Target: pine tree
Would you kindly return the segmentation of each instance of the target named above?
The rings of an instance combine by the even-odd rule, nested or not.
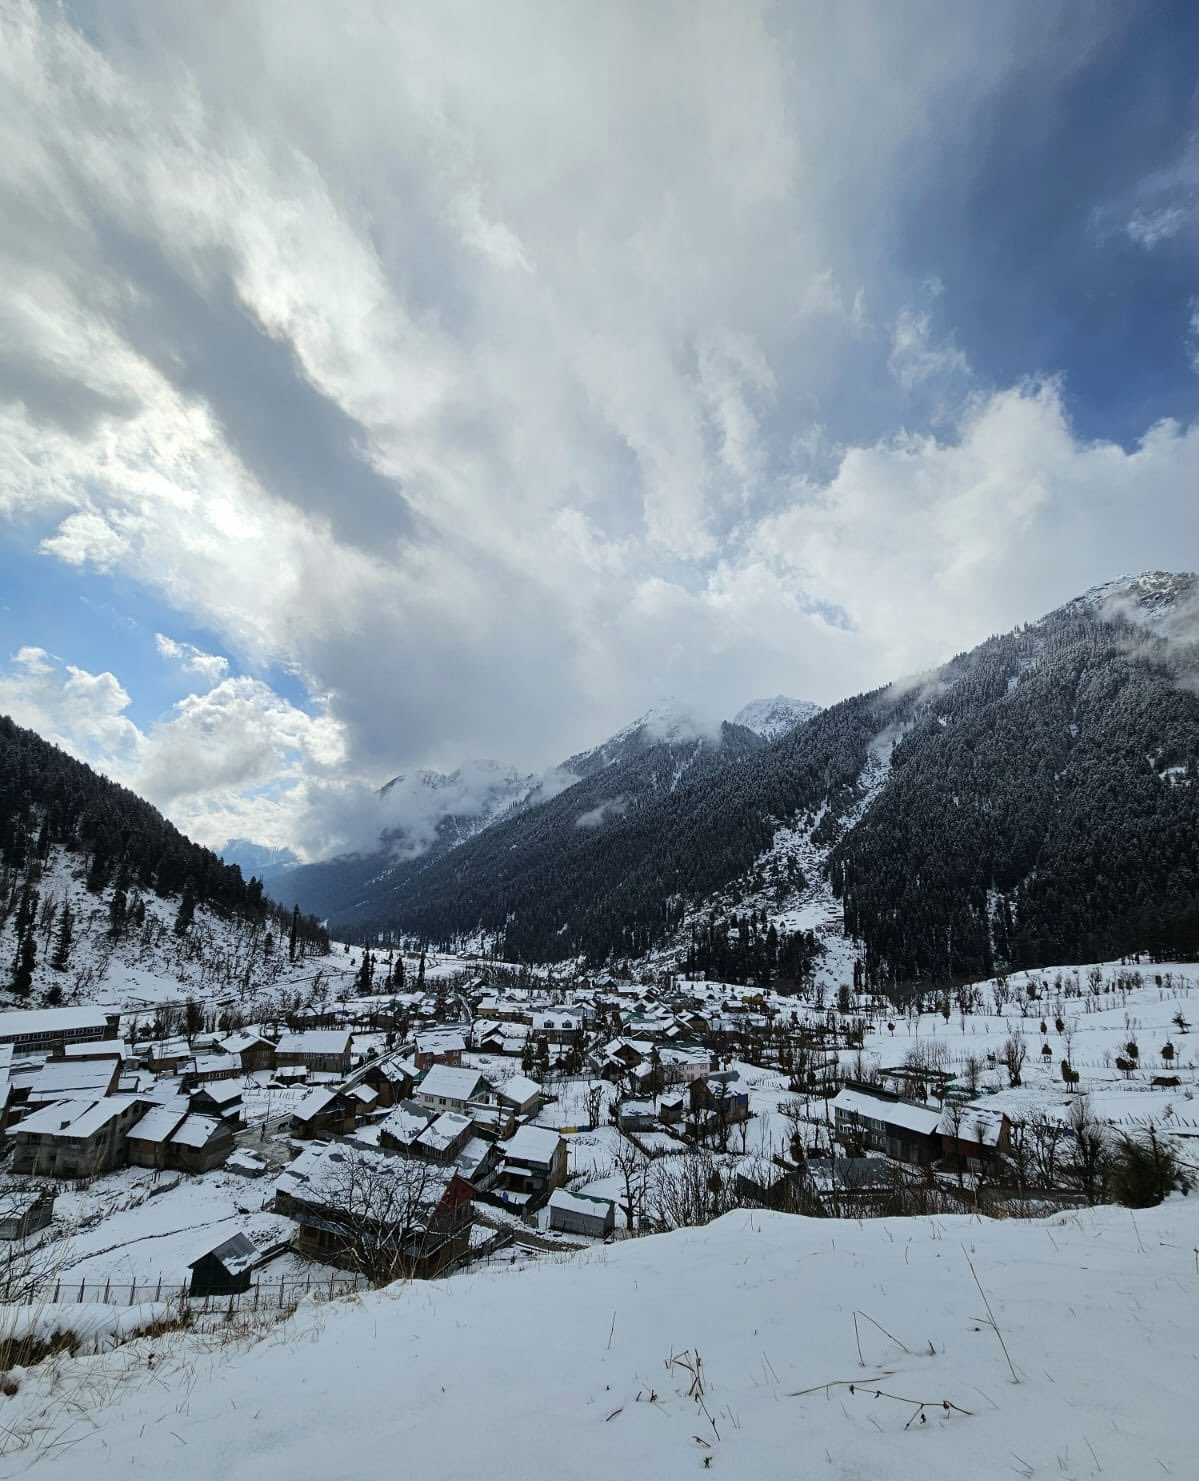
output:
[[[174,931],[176,935],[181,937],[186,934],[193,921],[196,903],[196,895],[193,881],[189,878],[185,884],[174,926]]]
[[[127,895],[122,883],[118,881],[113,890],[109,908],[109,938],[115,941],[121,939],[124,934],[128,918],[128,904]]]
[[[422,945],[419,959],[416,986],[416,991],[423,994],[425,987],[426,951]]]
[[[300,915],[298,903],[293,905],[289,937],[288,950],[289,962],[296,962]]]
[[[73,917],[69,902],[64,901],[60,919],[58,936],[50,965],[55,972],[67,970],[73,937]]]
[[[14,961],[11,991],[18,997],[27,998],[32,990],[34,969],[36,964],[36,946],[31,926],[20,939]]]

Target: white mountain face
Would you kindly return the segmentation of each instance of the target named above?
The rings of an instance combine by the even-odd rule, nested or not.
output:
[[[733,718],[733,723],[750,729],[767,741],[772,741],[811,719],[821,711],[821,706],[809,701],[795,699],[781,694],[773,697],[754,700],[745,705]]]

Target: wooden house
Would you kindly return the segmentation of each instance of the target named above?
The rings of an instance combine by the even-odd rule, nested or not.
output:
[[[127,1134],[148,1107],[149,1101],[136,1096],[108,1096],[56,1103],[34,1112],[6,1133],[13,1141],[12,1171],[40,1176],[67,1178],[91,1177],[127,1163]]]
[[[261,1257],[260,1252],[244,1233],[238,1232],[190,1264],[190,1294],[194,1297],[221,1296],[241,1293],[249,1289],[253,1270]]]
[[[351,1066],[352,1031],[344,1028],[314,1028],[285,1033],[276,1047],[276,1062],[279,1067],[301,1067],[311,1072],[321,1072],[342,1075],[348,1074]]]
[[[565,1182],[567,1170],[567,1148],[565,1140],[554,1130],[524,1124],[501,1148],[504,1157],[500,1177],[501,1198],[506,1202],[532,1209],[542,1207],[551,1192]]]
[[[874,1087],[854,1084],[844,1087],[831,1103],[834,1116],[834,1134],[838,1142],[852,1152],[879,1151],[897,1160],[920,1165],[928,1164],[941,1156],[942,1144],[938,1129],[942,1110],[905,1100],[894,1094]]]
[[[429,1031],[416,1036],[414,1057],[416,1069],[422,1071],[437,1065],[460,1067],[466,1046],[462,1033],[454,1031]]]

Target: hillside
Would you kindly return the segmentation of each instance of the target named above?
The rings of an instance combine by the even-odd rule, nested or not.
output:
[[[556,899],[557,877],[565,859],[590,857],[595,839],[605,840],[622,818],[635,817],[680,793],[710,785],[723,771],[739,769],[765,747],[753,730],[727,723],[711,732],[672,706],[661,704],[592,750],[570,756],[553,774],[572,781],[546,798],[544,790],[530,794],[461,843],[451,836],[453,819],[445,819],[437,843],[413,859],[376,855],[315,865],[283,875],[278,887],[308,910],[323,914],[340,933],[363,939],[394,930],[434,938],[463,929],[500,930],[507,914],[505,900]],[[512,949],[531,956],[543,926],[522,911]],[[631,942],[646,939],[642,923],[633,912],[628,919]],[[619,931],[622,900],[614,899],[608,911],[611,928]],[[572,955],[560,943],[546,955]],[[556,933],[562,917],[556,918],[549,930]]]
[[[856,969],[873,983],[945,980],[1063,959],[1111,956],[1136,948],[1187,956],[1199,949],[1199,664],[1195,642],[1196,577],[1156,574],[1111,583],[1010,634],[991,639],[932,672],[834,705],[770,744],[741,745],[737,765],[682,769],[667,788],[634,789],[607,772],[520,817],[499,822],[448,856],[414,865],[334,919],[361,934],[397,931],[443,940],[480,931],[498,935],[506,954],[533,959],[628,957],[673,940],[679,954],[687,951],[686,925],[716,914],[763,910],[778,929],[821,929],[845,975]]]
[[[444,1281],[396,1286],[347,1302],[306,1308],[258,1342],[169,1334],[87,1360],[56,1360],[20,1375],[20,1393],[3,1400],[7,1450],[45,1481],[124,1475],[241,1481],[264,1472],[301,1481],[380,1478],[403,1472],[439,1478],[556,1476],[573,1481],[635,1473],[670,1478],[711,1474],[775,1481],[822,1476],[880,1481],[1010,1481],[1011,1475],[1083,1479],[1192,1474],[1194,1454],[1187,1414],[1196,1375],[1192,1315],[1199,1200],[1176,1198],[1150,1211],[1086,1210],[1043,1221],[977,1221],[963,1217],[855,1222],[736,1211],[708,1227],[637,1240],[519,1272],[500,1265]]]
[[[5,717],[0,717],[0,1002],[16,1006],[102,1000],[123,1004],[232,992],[249,1002],[303,969],[303,958],[328,953],[328,937],[317,922],[272,903],[260,882],[190,841],[146,802]]]

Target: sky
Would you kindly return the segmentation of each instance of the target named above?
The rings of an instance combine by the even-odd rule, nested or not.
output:
[[[398,773],[488,757],[532,771],[597,743],[668,694],[711,720],[779,691],[824,704],[929,666],[1123,572],[1199,567],[1199,16],[1191,5],[959,0],[558,4],[178,0],[173,4],[0,1],[0,709],[140,791],[202,843],[247,838],[317,859],[374,827],[374,789]]]

